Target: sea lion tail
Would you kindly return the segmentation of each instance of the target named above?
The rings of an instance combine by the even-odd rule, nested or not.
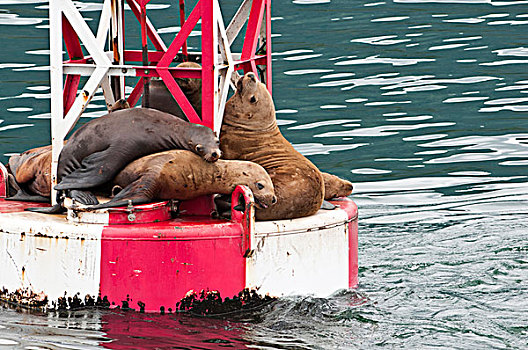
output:
[[[35,212],[39,213],[50,214],[59,214],[64,212],[65,210],[62,206],[61,204],[56,204],[50,207],[42,207],[30,208],[26,208],[25,211]]]
[[[10,197],[6,197],[5,200],[12,201],[24,201],[35,202],[48,203],[50,202],[50,198],[38,195],[32,195],[27,193],[21,189],[15,194],[16,195]]]
[[[144,184],[145,179],[141,177],[128,185],[124,188],[110,201],[89,207],[89,209],[101,209],[106,208],[126,206],[131,203],[135,205],[148,203],[152,201],[152,196],[149,196],[148,192],[145,187],[140,185]]]
[[[99,202],[97,198],[94,194],[89,191],[85,191],[77,190],[72,189],[67,191],[67,197],[71,198],[84,205],[95,205],[99,204]]]
[[[323,200],[323,202],[321,206],[321,209],[326,210],[332,210],[336,209],[336,207],[335,205],[331,203],[326,200]]]
[[[63,198],[61,194],[61,192],[57,192],[56,198],[57,202],[56,204],[50,207],[44,207],[26,208],[23,210],[27,211],[40,213],[47,214],[60,214],[64,212],[65,212],[65,207],[64,209],[62,205],[63,203]]]

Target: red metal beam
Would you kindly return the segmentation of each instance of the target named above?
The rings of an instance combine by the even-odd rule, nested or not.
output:
[[[125,55],[125,61],[128,62],[142,62],[142,51],[140,50],[125,50],[124,57]],[[162,58],[165,53],[161,51],[149,51],[148,55],[149,57],[149,62],[156,63]]]
[[[242,61],[241,61],[235,65],[235,70],[240,70],[245,68],[243,67],[247,67],[253,61],[255,65],[264,65],[268,64],[266,62],[267,59],[266,56],[262,56],[264,55],[260,56],[255,56],[252,58]]]
[[[62,18],[62,26],[63,36],[67,52],[70,60],[84,60],[84,54],[78,36],[68,20],[63,13]],[[63,93],[63,97],[64,115],[67,114],[74,102],[77,94],[77,90],[80,82],[80,75],[67,75],[66,78]]]
[[[272,60],[271,53],[272,55],[271,36],[271,0],[265,0],[266,4],[266,67],[266,85],[268,90],[272,95]]]
[[[257,48],[260,31],[265,5],[264,0],[253,0],[246,31],[242,52],[241,56],[241,60],[247,60],[253,57]],[[257,69],[254,61],[249,61],[244,67],[245,74],[246,72],[251,71],[258,75]]]
[[[144,81],[141,77],[138,82],[129,96],[127,100],[128,104],[129,102],[130,107],[134,107],[136,105],[140,98],[144,87]]]
[[[185,95],[168,70],[162,70],[158,73],[165,83],[167,87],[177,102],[187,118],[191,123],[202,124],[202,121],[190,103]]]
[[[158,64],[159,69],[163,69],[169,66],[178,53],[183,44],[192,31],[196,25],[201,16],[201,7],[200,5],[202,1],[200,0],[193,10],[185,23],[181,28],[179,32],[161,59]]]
[[[185,23],[186,18],[185,13],[185,2],[184,0],[180,0],[179,2],[180,16],[180,24],[182,28]],[[182,48],[182,52],[184,59],[184,61],[187,61],[188,53],[187,46],[187,42],[186,40],[183,44]]]
[[[217,50],[214,44],[214,40],[213,35],[214,31],[214,27],[218,24],[213,21],[214,15],[214,11],[213,0],[200,0],[202,15],[202,71],[202,124],[214,130],[214,112],[216,108],[214,97],[216,93],[214,89],[214,59],[217,54]]]
[[[164,51],[165,46],[162,39],[157,32],[155,27],[151,23],[147,21],[147,34],[156,49],[160,51]],[[141,16],[140,5],[134,0],[126,0],[132,11],[136,17],[138,21],[141,21]]]
[[[199,68],[188,68],[170,67],[167,69],[173,78],[186,78],[199,79],[203,78],[201,73],[203,71]],[[136,71],[136,77],[160,77],[159,73],[151,67],[135,67]],[[145,69],[149,69],[148,73],[145,72]]]
[[[64,115],[66,115],[70,109],[74,102],[77,95],[77,91],[80,81],[81,75],[67,75],[65,80],[64,87],[63,95]]]
[[[198,22],[201,16],[201,6],[202,0],[200,0],[195,7],[167,50],[156,66],[156,71],[162,79],[190,122],[200,124],[204,124],[178,85],[169,71],[169,67],[172,62],[178,53],[183,44]],[[202,22],[202,29],[204,25]]]

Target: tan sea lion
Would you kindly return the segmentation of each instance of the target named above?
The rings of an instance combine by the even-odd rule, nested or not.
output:
[[[18,191],[15,195],[9,198],[13,200],[40,201],[49,201],[51,190],[51,145],[29,149],[19,155],[14,155],[10,157],[7,168],[10,173],[14,178],[15,182],[13,185]]]
[[[344,197],[349,196],[352,192],[353,188],[353,184],[346,180],[342,179],[335,175],[323,172],[322,173],[324,181],[325,195],[324,197],[326,201],[335,198]]]
[[[160,110],[164,112],[172,114],[182,119],[187,120],[182,110],[162,80],[156,79],[151,79],[149,87],[149,107]],[[191,104],[200,117],[202,113],[202,83],[201,79],[183,78],[176,78],[176,81]],[[194,62],[185,62],[178,65],[177,67],[190,68],[201,68],[201,66]]]
[[[131,200],[133,204],[147,203],[156,200],[162,200],[173,199],[186,200],[209,194],[231,194],[237,185],[246,185],[252,190],[257,208],[266,208],[274,204],[276,200],[271,179],[265,170],[258,164],[246,161],[222,160],[212,163],[206,162],[199,156],[189,151],[181,150],[172,150],[146,156],[136,160],[125,167],[112,182],[123,188],[111,201],[90,207],[92,209],[122,206],[127,205]]]
[[[221,148],[225,159],[235,159],[251,161],[260,164],[269,173],[274,185],[277,202],[272,208],[256,210],[256,219],[261,220],[290,219],[312,215],[318,211],[324,199],[324,188],[323,177],[315,165],[297,151],[293,147],[282,135],[277,125],[273,101],[265,85],[259,82],[254,73],[248,73],[237,82],[237,92],[230,98],[226,105],[220,139]]]

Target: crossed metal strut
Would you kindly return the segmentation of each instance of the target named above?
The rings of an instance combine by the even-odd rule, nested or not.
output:
[[[124,0],[104,0],[96,35],[89,27],[72,0],[51,0],[49,10],[50,34],[51,130],[52,134],[52,188],[57,182],[57,171],[58,159],[65,138],[72,129],[97,91],[101,86],[107,107],[112,106],[116,100],[126,98],[131,107],[136,105],[150,79],[154,77],[161,78],[185,114],[189,121],[207,126],[219,133],[229,90],[241,70],[258,74],[257,66],[262,67],[260,76],[271,93],[271,0],[244,0],[226,28],[224,24],[218,0],[199,0],[187,18],[184,18],[183,0],[180,0],[181,28],[167,48],[147,15],[146,9],[149,0],[125,0],[128,5],[141,25],[142,50],[125,50]],[[194,56],[201,58],[201,68],[184,68],[171,66],[177,57],[187,59],[186,40],[201,19],[201,52]],[[202,80],[202,117],[198,115],[176,82],[174,78],[197,78]],[[247,22],[241,53],[232,53],[231,46]],[[125,77],[134,77],[138,80],[131,93],[125,97]],[[70,59],[63,62],[63,44]],[[90,77],[80,89],[81,76]],[[147,36],[155,49],[147,50]],[[87,51],[85,56],[81,43]],[[141,64],[129,64],[137,61]],[[55,193],[51,198],[55,202]]]

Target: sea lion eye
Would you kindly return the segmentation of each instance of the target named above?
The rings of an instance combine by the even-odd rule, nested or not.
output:
[[[256,187],[260,190],[264,189],[265,186],[264,185],[260,183],[256,183]]]
[[[250,102],[252,103],[256,103],[257,102],[257,98],[256,100],[255,96],[253,96],[250,98]]]
[[[201,145],[199,144],[195,146],[195,150],[200,153],[203,153],[204,149],[205,148]]]

